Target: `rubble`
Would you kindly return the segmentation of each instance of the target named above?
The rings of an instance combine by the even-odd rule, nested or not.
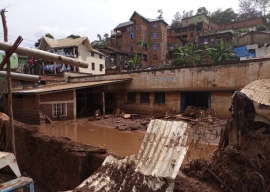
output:
[[[190,175],[203,179],[214,179],[224,190],[231,191],[260,191],[265,192],[270,191],[270,121],[268,118],[270,110],[269,99],[269,80],[265,83],[266,80],[258,80],[248,85],[243,89],[234,93],[233,97],[232,105],[230,109],[232,115],[227,121],[225,127],[222,129],[218,148],[214,153],[210,162],[207,162],[201,159],[197,160],[193,160],[190,164],[182,166],[182,171]],[[259,106],[258,103],[264,104]]]

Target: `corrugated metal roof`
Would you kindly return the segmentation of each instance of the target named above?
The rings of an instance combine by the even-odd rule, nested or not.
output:
[[[132,80],[130,79],[123,79],[119,80],[102,81],[92,82],[74,83],[66,83],[51,85],[43,86],[36,88],[25,89],[17,90],[12,90],[12,93],[15,94],[34,94],[41,93],[56,92],[66,90],[70,90],[80,88],[91,87],[103,85],[110,84],[120,83]]]
[[[98,171],[87,179],[75,189],[79,189],[83,187],[94,189],[94,191],[111,191],[116,185],[116,183],[123,180],[123,182],[120,187],[125,190],[126,185],[133,184],[133,190],[144,184],[154,191],[161,188],[165,184],[167,192],[172,192],[174,188],[174,180],[179,170],[187,150],[186,144],[187,138],[186,130],[188,126],[187,122],[175,121],[167,121],[155,119],[157,120],[152,120],[148,126],[144,139],[138,154],[129,156],[123,159],[119,160],[109,155],[104,161],[101,168],[102,174]],[[126,166],[131,163],[135,163],[135,172],[144,174],[144,179],[143,183],[139,182],[136,175],[134,175],[135,178],[125,175],[124,176],[122,171],[116,181],[114,180],[112,170],[120,173],[120,169],[126,169]],[[109,168],[104,169],[105,164]]]
[[[134,24],[135,23],[131,21],[127,21],[127,22],[120,23],[119,25],[114,28],[116,29],[130,25]]]
[[[256,80],[252,82],[243,88],[241,91],[243,93],[252,100],[257,102],[258,103],[270,106],[270,79],[262,79],[260,80]]]

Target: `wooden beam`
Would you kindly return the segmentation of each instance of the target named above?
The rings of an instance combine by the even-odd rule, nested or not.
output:
[[[89,64],[87,62],[80,60],[68,57],[63,56],[45,51],[19,46],[14,52],[18,54],[18,55],[27,56],[31,56],[37,58],[46,60],[51,61],[53,61],[57,63],[63,63],[69,65],[71,65],[84,68],[88,68]],[[0,50],[9,51],[9,50],[12,46],[12,45],[6,42],[0,42]]]

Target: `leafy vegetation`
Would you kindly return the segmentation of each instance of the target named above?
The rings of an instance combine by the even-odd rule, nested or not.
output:
[[[135,56],[133,58],[129,60],[127,64],[128,64],[128,68],[132,70],[138,69],[142,67],[141,60],[141,56],[140,58],[138,54],[135,54]]]
[[[69,38],[73,38],[71,39],[81,38],[79,37],[81,36],[72,34],[66,37]]]
[[[91,41],[91,46],[94,48],[102,49],[105,48],[106,44],[107,46],[108,40],[109,35],[106,33],[105,35],[104,33],[103,39],[100,34],[97,34],[97,36],[98,40],[96,40],[92,42]]]
[[[198,64],[215,63],[221,63],[226,61],[235,60],[239,60],[238,56],[234,52],[232,43],[226,42],[221,39],[221,41],[211,46],[207,45],[201,48],[195,48],[194,44],[189,44],[189,45],[185,47],[177,48],[170,50],[167,51],[167,58],[168,60],[172,60],[172,65],[177,66]]]

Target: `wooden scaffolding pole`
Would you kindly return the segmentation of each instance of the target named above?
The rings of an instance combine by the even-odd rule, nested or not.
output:
[[[8,91],[8,107],[9,121],[11,129],[12,146],[14,155],[16,157],[15,138],[15,134],[13,120],[13,112],[12,99],[11,80],[11,74],[10,76],[11,70],[10,61],[10,57],[22,41],[22,37],[20,35],[10,49],[6,51],[6,55],[1,64],[1,67],[5,66],[4,65],[4,61],[8,62],[7,63],[7,73]],[[7,42],[8,42],[8,29],[7,27],[5,14],[6,10],[4,9],[1,10],[1,15],[3,27],[4,35],[4,41]]]

